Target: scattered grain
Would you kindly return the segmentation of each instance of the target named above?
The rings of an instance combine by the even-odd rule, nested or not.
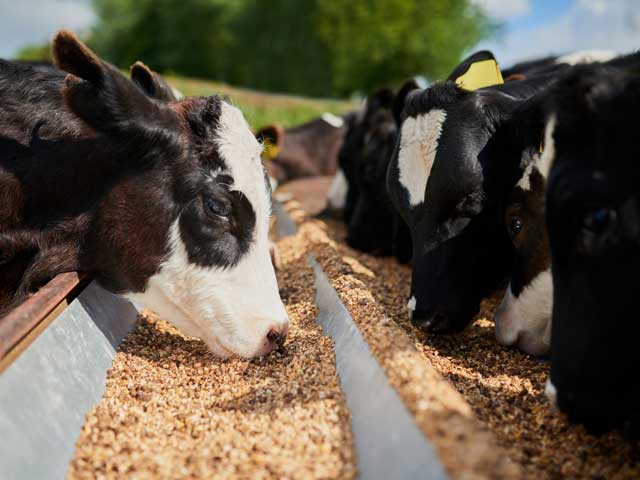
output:
[[[103,399],[87,416],[68,475],[69,479],[93,478],[201,478],[286,479],[290,478],[351,479],[356,475],[350,419],[336,373],[333,344],[315,324],[316,310],[313,300],[313,272],[306,263],[307,247],[297,236],[278,241],[281,264],[278,274],[283,298],[292,322],[284,350],[253,361],[239,360],[219,361],[212,358],[201,341],[183,336],[168,324],[147,312],[140,318],[136,330],[125,339],[109,370]]]

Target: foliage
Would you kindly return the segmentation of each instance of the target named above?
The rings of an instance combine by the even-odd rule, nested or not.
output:
[[[140,59],[158,72],[206,78],[261,90],[327,97],[369,92],[380,86],[398,85],[409,77],[420,74],[432,79],[441,79],[474,44],[494,32],[497,26],[470,0],[113,0],[112,0],[92,0],[98,19],[88,39],[89,45],[101,56],[123,69]],[[20,58],[40,60],[40,55],[49,54],[48,47],[31,46],[22,50]]]
[[[89,43],[96,52],[122,68],[128,67],[138,60],[142,60],[156,70],[162,72],[174,71],[187,75],[215,78],[224,78],[224,71],[230,60],[225,54],[230,44],[230,33],[227,28],[228,18],[234,11],[234,2],[218,0],[92,0],[99,22],[93,30]]]
[[[20,49],[16,56],[16,58],[23,61],[38,62],[47,62],[51,63],[52,59],[51,50],[49,44],[44,44],[38,45],[32,44],[34,45],[27,45]]]
[[[331,45],[332,71],[336,90],[343,95],[359,88],[366,92],[376,87],[390,83],[397,84],[418,73],[434,79],[442,79],[468,49],[490,33],[496,26],[487,19],[478,7],[465,0],[332,0],[319,3],[318,19],[320,36],[327,45]]]

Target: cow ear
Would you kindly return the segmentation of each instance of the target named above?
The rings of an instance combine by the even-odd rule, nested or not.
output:
[[[376,111],[380,109],[391,109],[393,105],[394,99],[394,93],[392,89],[388,88],[383,88],[376,91],[370,95],[367,99],[366,112],[371,113]]]
[[[453,81],[461,88],[468,91],[473,91],[490,86],[504,83],[500,69],[496,60],[491,51],[479,51],[467,58],[457,66],[447,79]]]
[[[138,133],[142,131],[153,135],[161,132],[163,126],[173,126],[176,121],[175,116],[169,109],[161,107],[141,92],[136,86],[113,67],[104,62],[71,32],[62,30],[54,38],[52,48],[56,66],[69,73],[66,78],[63,93],[68,107],[87,124],[95,130],[110,133]]]
[[[280,125],[274,124],[261,128],[256,134],[256,138],[261,141],[264,147],[264,151],[263,154],[267,159],[272,160],[276,159],[280,151],[284,138],[284,130]]]
[[[402,115],[404,108],[405,102],[410,93],[420,88],[419,85],[415,79],[411,79],[406,82],[402,86],[395,97],[392,110],[397,125],[400,126],[402,122]]]
[[[177,99],[172,89],[159,74],[151,70],[148,66],[138,60],[137,62],[130,67],[131,80],[142,89],[142,91],[152,98],[165,101],[175,101]]]

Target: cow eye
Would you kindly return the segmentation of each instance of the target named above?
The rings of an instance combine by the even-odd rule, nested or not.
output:
[[[513,239],[519,234],[523,227],[523,223],[520,217],[515,216],[510,218],[508,225],[508,230],[511,237]]]
[[[600,234],[606,231],[611,224],[616,220],[616,211],[607,207],[598,207],[589,211],[583,216],[582,223],[582,228],[586,231],[592,234]]]
[[[226,218],[230,214],[231,208],[230,204],[223,200],[213,197],[209,196],[204,198],[204,202],[205,212],[210,216]]]

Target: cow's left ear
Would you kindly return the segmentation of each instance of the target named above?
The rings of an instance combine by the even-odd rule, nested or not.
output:
[[[177,100],[171,88],[160,75],[153,71],[141,61],[138,61],[130,67],[131,80],[143,90],[149,97],[165,101],[170,101]]]
[[[393,102],[393,106],[392,111],[397,125],[400,126],[402,122],[402,115],[404,108],[405,102],[410,93],[420,88],[419,84],[416,80],[412,78],[404,83],[398,92]]]
[[[72,32],[63,30],[54,37],[52,48],[56,66],[69,73],[66,78],[63,93],[67,104],[72,111],[94,130],[112,134],[125,134],[129,135],[141,134],[159,141],[165,126],[175,131],[177,127],[177,117],[171,110],[152,100],[116,69],[102,60],[76,37]],[[173,137],[168,132],[167,137]]]
[[[479,51],[462,61],[454,70],[448,78],[448,80],[453,81],[463,90],[472,91],[487,87],[504,83],[504,81],[498,64],[493,55],[490,51]]]

